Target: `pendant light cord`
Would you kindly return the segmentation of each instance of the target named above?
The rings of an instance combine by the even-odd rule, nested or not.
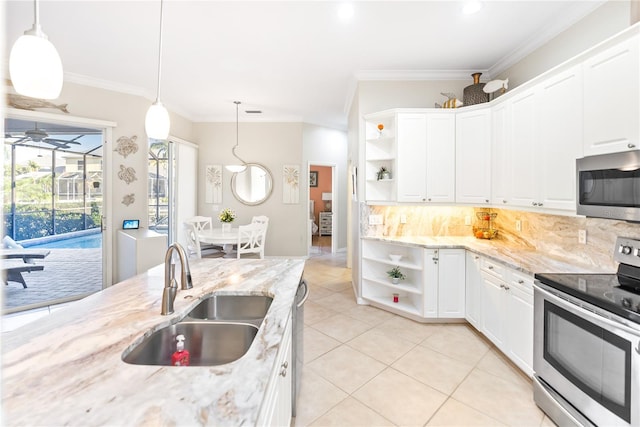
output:
[[[160,28],[159,37],[158,60],[158,70],[157,74],[158,78],[157,81],[156,102],[160,101],[160,90],[161,74],[162,52],[162,40],[163,18],[163,0],[160,0]]]
[[[239,112],[238,114],[239,109],[240,101],[233,101],[236,105],[236,145],[233,147],[232,152],[235,157],[242,162],[242,164],[246,166],[246,162],[242,159],[236,154],[236,150],[239,144]]]

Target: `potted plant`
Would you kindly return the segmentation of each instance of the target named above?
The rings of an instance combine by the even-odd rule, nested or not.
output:
[[[377,180],[384,180],[389,179],[391,178],[391,174],[389,170],[384,166],[381,166],[377,173]]]
[[[387,273],[392,280],[392,283],[395,284],[399,283],[399,280],[403,280],[406,279],[406,275],[401,272],[399,268],[399,266],[394,266],[391,270],[387,271]]]
[[[219,217],[220,222],[221,220],[223,232],[226,231],[230,231],[231,227],[231,223],[233,222],[236,217],[236,216],[235,212],[228,208],[225,208],[220,212]]]

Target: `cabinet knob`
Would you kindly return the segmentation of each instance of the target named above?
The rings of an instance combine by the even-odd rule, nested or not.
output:
[[[536,202],[532,202],[532,206],[537,206],[537,203]]]
[[[479,259],[479,256],[475,256],[474,259],[477,259],[475,260]]]
[[[433,199],[429,198],[426,200],[430,201]]]
[[[488,266],[489,271],[490,270],[493,270],[495,268],[492,266]]]
[[[489,203],[489,199],[485,199],[485,202],[488,203]]]
[[[279,375],[283,377],[286,377],[287,371],[287,370],[283,368],[280,373]]]
[[[539,207],[542,207],[543,205],[542,201],[541,203],[540,201],[538,204]]]
[[[632,149],[636,147],[636,145],[631,143],[630,143],[626,146],[630,149]]]
[[[505,290],[509,290],[511,288],[509,286],[505,285],[504,288]]]
[[[508,202],[506,201],[508,200],[504,199],[501,201],[505,204]]]
[[[500,288],[503,288],[504,290],[505,286],[504,284],[500,284]]]
[[[284,369],[288,368],[288,361],[286,361],[281,365]]]
[[[519,285],[520,284],[524,284],[524,280],[518,280]]]

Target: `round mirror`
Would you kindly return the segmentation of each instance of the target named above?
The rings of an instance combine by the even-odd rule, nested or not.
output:
[[[233,195],[237,200],[246,205],[259,205],[268,199],[272,192],[273,188],[273,179],[270,171],[263,165],[255,163],[247,163],[247,168],[241,172],[234,173],[231,180],[231,187]]]

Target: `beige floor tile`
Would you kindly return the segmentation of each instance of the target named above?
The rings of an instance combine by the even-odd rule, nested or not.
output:
[[[313,301],[318,304],[319,304],[328,308],[342,313],[350,310],[358,306],[353,295],[347,295],[343,293],[337,292],[323,298]]]
[[[531,380],[526,377],[519,369],[512,365],[500,351],[494,348],[487,352],[476,366],[476,368],[483,371],[494,375],[506,380],[517,383],[531,385]]]
[[[305,426],[329,410],[348,396],[345,392],[329,382],[311,370],[305,367],[302,374],[300,395],[298,397],[297,412],[294,426]]]
[[[338,279],[324,282],[318,284],[318,285],[331,291],[336,292],[350,291],[353,289],[352,284],[350,279],[346,280],[340,278]],[[353,291],[352,294],[353,296]]]
[[[348,393],[352,393],[383,370],[386,366],[372,358],[345,345],[343,345],[337,348],[307,364],[308,367],[321,376]]]
[[[536,405],[533,400],[532,387],[524,384],[517,384],[484,372],[475,368],[456,390],[451,397],[506,424],[521,426],[539,426],[542,421],[544,414]]]
[[[422,345],[456,359],[474,365],[479,362],[489,350],[490,346],[483,339],[478,336],[465,325],[453,325],[443,327],[436,331],[421,343]]]
[[[310,424],[312,426],[337,426],[341,427],[346,426],[393,426],[394,424],[355,399],[348,397],[322,416]]]
[[[311,285],[309,294],[308,301],[312,301],[314,302],[320,299],[324,298],[333,294],[334,292],[319,286],[315,286]]]
[[[394,317],[376,326],[377,329],[393,336],[399,336],[407,340],[417,344],[423,341],[442,326],[438,324],[425,324],[413,321],[409,319],[399,316],[394,316]]]
[[[392,368],[388,368],[354,393],[353,397],[360,401],[397,425],[410,426],[423,426],[439,408],[446,399],[445,395],[403,374]]]
[[[505,425],[487,415],[480,412],[451,398],[449,398],[436,413],[427,424],[427,426],[450,426],[454,427],[467,426],[503,426]]]
[[[392,366],[398,370],[448,395],[450,395],[469,373],[473,369],[473,365],[465,363],[429,349],[421,346],[417,346],[396,362]]]
[[[368,355],[385,364],[390,365],[405,354],[415,346],[415,344],[402,338],[389,335],[377,330],[369,330],[348,342],[347,345],[363,353]]]
[[[313,301],[307,301],[304,305],[304,323],[307,325],[312,325],[319,322],[331,317],[339,313],[323,305],[318,304]]]
[[[304,363],[308,363],[322,355],[327,353],[342,344],[340,342],[310,327],[305,327],[303,334],[304,334],[303,339]]]
[[[313,327],[329,336],[338,340],[344,343],[349,341],[359,335],[372,328],[372,326],[368,324],[347,316],[340,314],[338,314],[321,322],[314,324]]]
[[[363,322],[373,325],[378,325],[383,322],[395,317],[395,315],[391,313],[381,309],[375,307],[364,305],[357,305],[343,314],[347,315]]]

